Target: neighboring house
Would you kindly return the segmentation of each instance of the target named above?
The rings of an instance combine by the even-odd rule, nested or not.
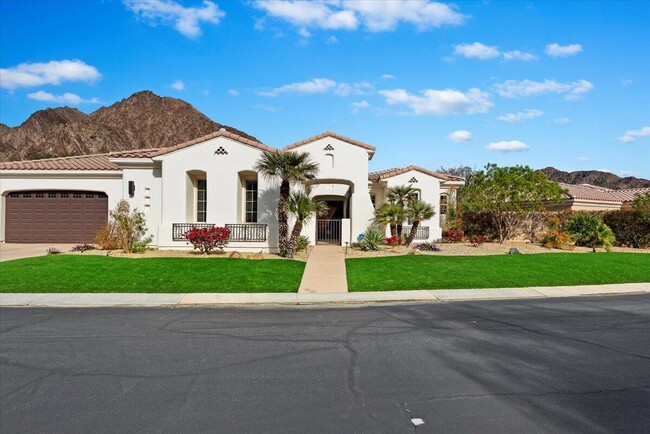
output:
[[[548,206],[552,210],[595,211],[617,210],[622,209],[626,210],[631,209],[636,196],[650,192],[650,188],[638,188],[614,190],[588,184],[580,184],[576,185],[560,183],[558,184],[567,191],[566,199],[560,204]]]
[[[169,249],[189,247],[182,234],[193,226],[208,225],[226,226],[231,229],[230,248],[252,251],[277,251],[277,218],[276,213],[279,185],[257,174],[254,168],[263,151],[277,151],[259,142],[223,130],[169,148],[124,151],[105,154],[16,162],[0,163],[0,241],[29,243],[90,242],[97,231],[107,220],[109,210],[123,199],[144,212],[149,230],[153,237],[152,246]],[[447,201],[455,195],[455,189],[464,184],[463,178],[449,176],[413,166],[368,174],[368,163],[375,153],[375,147],[332,132],[327,132],[282,148],[309,153],[320,169],[318,179],[311,184],[311,195],[327,202],[330,208],[329,215],[307,225],[302,232],[313,242],[343,244],[356,241],[372,222],[375,207],[383,203],[386,188],[400,184],[409,184],[419,191],[421,199],[433,205],[437,216],[423,223],[417,238],[431,241],[441,237],[440,217],[444,214]]]

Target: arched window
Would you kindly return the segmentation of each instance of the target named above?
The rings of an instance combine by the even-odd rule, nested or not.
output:
[[[448,195],[446,194],[441,194],[440,197],[440,214],[443,215],[447,214],[448,206]]]
[[[325,167],[332,168],[334,168],[334,155],[329,153],[325,155],[325,158],[326,162]]]

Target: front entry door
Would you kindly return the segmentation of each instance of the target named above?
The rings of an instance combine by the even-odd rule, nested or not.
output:
[[[325,200],[329,210],[326,215],[317,219],[316,242],[318,244],[330,244],[341,245],[341,220],[344,215],[344,205],[343,201],[335,200]]]

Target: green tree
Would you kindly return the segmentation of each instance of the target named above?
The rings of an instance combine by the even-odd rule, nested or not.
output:
[[[404,243],[405,245],[409,246],[416,236],[417,230],[421,221],[430,219],[435,215],[435,211],[431,205],[421,200],[417,200],[408,205],[406,212],[408,217],[412,222],[411,230]]]
[[[293,258],[296,251],[296,246],[304,225],[309,220],[315,216],[321,216],[327,213],[329,208],[325,202],[313,199],[303,192],[296,192],[291,195],[288,204],[289,210],[295,218],[294,226],[289,240],[286,257]]]
[[[520,229],[524,223],[530,219],[533,213],[544,211],[549,203],[558,203],[562,201],[566,192],[556,182],[550,181],[542,172],[537,172],[526,166],[499,167],[495,164],[487,164],[483,170],[477,172],[471,184],[463,189],[463,209],[468,211],[483,212],[488,213],[497,229],[500,242],[504,243]]]
[[[303,184],[311,180],[315,179],[318,173],[318,164],[312,161],[308,153],[301,153],[292,151],[282,152],[265,151],[255,165],[256,170],[269,180],[280,181],[280,191],[277,209],[278,225],[278,244],[281,256],[286,256],[289,244],[288,213],[288,202],[290,197],[292,184]]]
[[[650,220],[650,191],[648,193],[637,195],[633,203],[633,210],[636,215],[640,220],[646,222]]]
[[[469,166],[457,165],[459,166],[454,166],[446,167],[442,166],[438,171],[441,173],[449,175],[462,177],[465,179],[466,185],[470,185],[472,182],[477,172],[477,169]]]
[[[405,209],[401,206],[393,204],[388,203],[384,204],[375,211],[375,215],[374,222],[380,225],[389,225],[391,236],[398,236],[398,226],[401,234],[401,230],[402,224],[406,217]]]

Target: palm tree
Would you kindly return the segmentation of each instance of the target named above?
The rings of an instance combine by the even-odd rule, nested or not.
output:
[[[296,220],[289,240],[286,257],[291,258],[294,256],[296,243],[301,233],[304,223],[309,220],[314,216],[323,216],[329,209],[326,203],[322,201],[313,199],[303,192],[299,192],[291,194],[288,204],[289,211],[293,214]]]
[[[292,151],[282,152],[265,151],[256,163],[255,169],[265,177],[270,180],[280,180],[280,192],[277,211],[278,219],[278,244],[281,256],[286,256],[289,242],[288,235],[288,203],[290,196],[292,183],[304,183],[309,181],[315,179],[318,173],[318,164],[311,161],[309,153],[301,153]]]
[[[383,225],[389,225],[391,236],[398,236],[398,229],[401,233],[401,225],[405,218],[405,213],[403,207],[393,204],[388,203],[383,205],[375,211],[375,215],[374,222]]]
[[[399,186],[394,186],[387,189],[386,195],[389,202],[401,210],[401,212],[395,211],[394,213],[401,218],[396,221],[396,234],[401,240],[403,223],[407,216],[406,209],[409,205],[418,199],[417,191],[413,189],[411,185],[397,185]]]
[[[408,217],[412,222],[410,233],[406,239],[404,244],[408,246],[414,239],[416,235],[418,227],[421,221],[431,219],[435,214],[433,207],[429,204],[420,200],[418,200],[411,203],[406,210]]]

